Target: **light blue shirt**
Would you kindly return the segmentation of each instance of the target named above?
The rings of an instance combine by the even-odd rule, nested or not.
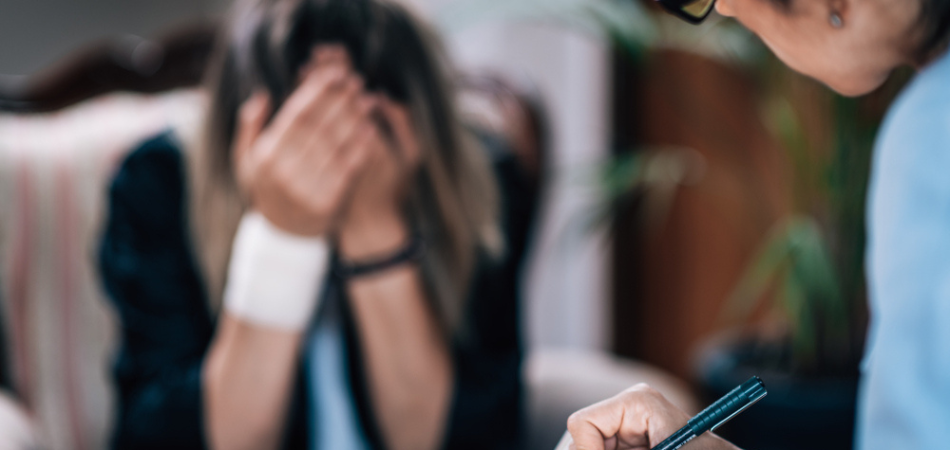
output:
[[[310,335],[307,353],[308,381],[310,385],[310,397],[308,403],[312,413],[310,450],[367,450],[369,446],[361,425],[349,384],[349,368],[340,299],[331,289],[323,297],[322,306]]]
[[[896,102],[885,121],[875,152],[869,202],[868,276],[870,293],[871,323],[862,374],[856,448],[861,450],[924,449],[950,449],[950,56],[946,55],[921,72]]]

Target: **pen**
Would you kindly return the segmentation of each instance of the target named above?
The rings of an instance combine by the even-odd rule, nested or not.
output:
[[[767,394],[764,384],[760,378],[754,376],[747,381],[734,389],[689,420],[688,424],[650,450],[673,450],[678,449],[694,438],[699,436],[708,431],[713,431],[762,398]]]

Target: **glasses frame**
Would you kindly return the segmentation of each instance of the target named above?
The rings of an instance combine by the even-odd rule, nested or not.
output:
[[[684,5],[694,2],[696,0],[656,0],[663,9],[683,20],[695,25],[702,23],[712,12],[715,8],[716,0],[712,0],[709,9],[703,16],[699,17],[694,16],[687,13],[682,9]]]

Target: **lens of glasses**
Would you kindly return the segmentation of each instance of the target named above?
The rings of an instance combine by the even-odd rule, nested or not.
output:
[[[710,12],[714,4],[714,0],[694,0],[696,1],[687,2],[680,6],[680,10],[692,17],[699,19],[705,18]]]

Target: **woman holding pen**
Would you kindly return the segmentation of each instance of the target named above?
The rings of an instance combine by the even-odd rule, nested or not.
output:
[[[693,23],[701,21],[715,8],[722,15],[734,17],[761,38],[790,68],[819,80],[843,95],[860,96],[880,86],[894,69],[908,64],[920,70],[917,76],[889,111],[876,145],[869,197],[868,270],[871,319],[860,392],[856,448],[863,450],[903,448],[945,448],[950,437],[950,341],[950,53],[950,0],[718,0],[659,0],[667,10]],[[603,402],[575,413],[567,423],[576,449],[649,449],[684,425],[689,417],[649,387],[641,385]],[[694,449],[735,449],[733,445],[708,433],[691,444]]]

